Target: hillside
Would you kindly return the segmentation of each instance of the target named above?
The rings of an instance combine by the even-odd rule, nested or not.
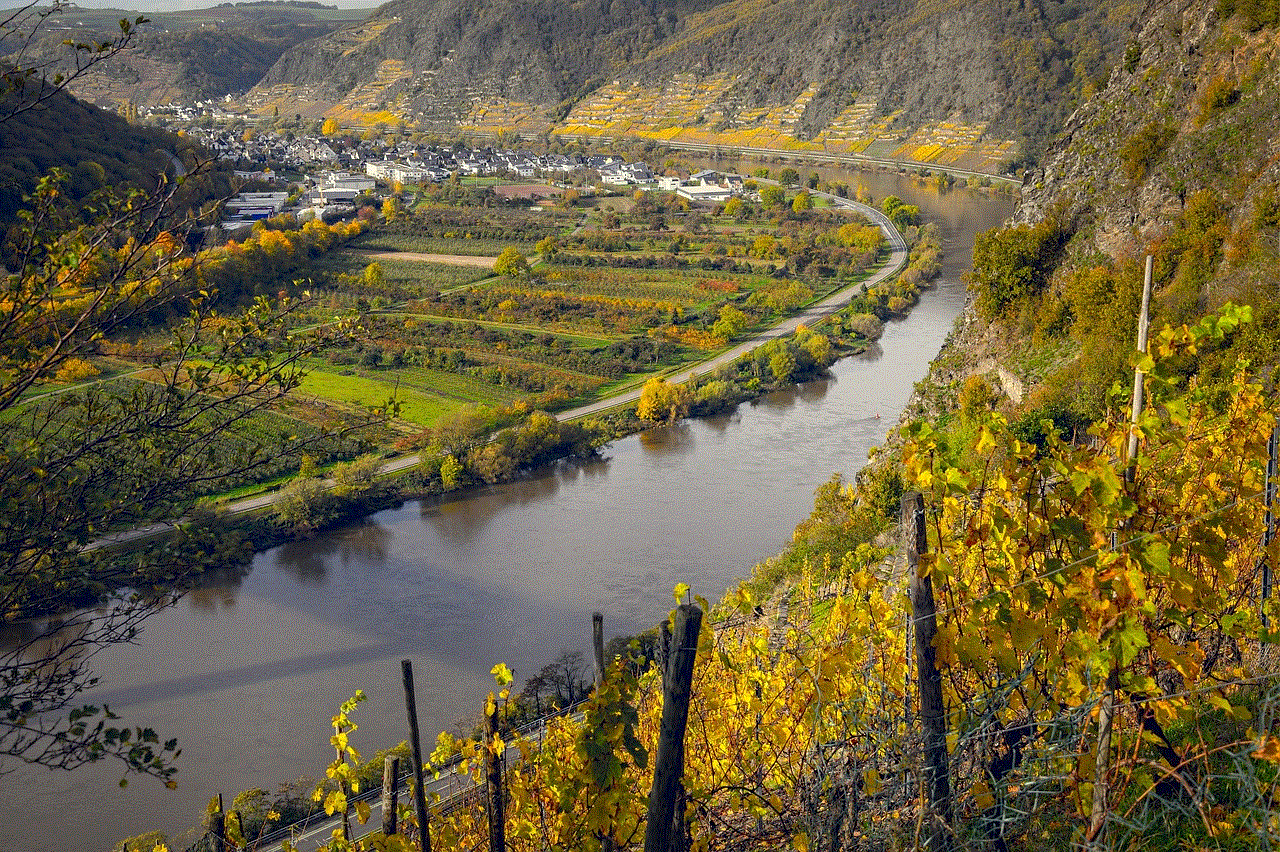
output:
[[[858,153],[989,170],[1042,151],[1076,101],[1102,82],[1105,69],[1120,57],[1134,3],[1063,2],[872,0],[850,5],[829,0],[690,0],[547,3],[543,0],[447,1],[397,0],[380,8],[367,20],[286,52],[245,101],[252,109],[332,116],[347,124],[401,118],[410,126],[494,133],[502,128],[583,137],[634,136],[720,145],[785,148],[814,153]]]
[[[345,24],[362,19],[369,10],[343,10],[313,2],[285,2],[225,3],[210,9],[145,14],[148,21],[138,28],[129,50],[77,80],[71,90],[82,99],[111,108],[127,103],[142,107],[168,103],[221,98],[228,93],[241,94],[254,86],[287,48],[324,35]],[[55,57],[66,57],[63,40],[95,41],[118,33],[119,19],[135,20],[142,12],[113,9],[72,9],[51,17],[41,28],[33,55]],[[7,43],[0,38],[0,55]]]
[[[23,195],[33,189],[38,179],[54,166],[68,170],[70,181],[66,191],[74,198],[82,198],[97,189],[124,184],[144,184],[170,167],[170,155],[190,146],[174,134],[156,129],[131,125],[118,116],[64,94],[59,94],[37,109],[30,110],[0,124],[0,223],[11,221]]]
[[[1013,228],[980,239],[975,255],[975,303],[964,338],[964,367],[943,380],[953,398],[966,374],[985,373],[1004,392],[1027,427],[1046,416],[1067,430],[1085,425],[1117,403],[1107,395],[1113,382],[1127,383],[1131,367],[1122,353],[1132,348],[1141,289],[1141,256],[1155,255],[1154,325],[1192,323],[1229,300],[1252,306],[1253,321],[1240,332],[1201,350],[1197,358],[1179,369],[1205,383],[1228,381],[1238,364],[1246,365],[1273,393],[1280,363],[1280,274],[1280,64],[1276,5],[1181,0],[1152,6],[1106,87],[1070,118],[1060,145],[1027,179]]]

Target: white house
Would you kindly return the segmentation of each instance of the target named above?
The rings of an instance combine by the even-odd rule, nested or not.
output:
[[[377,183],[374,177],[369,175],[358,175],[345,172],[329,172],[324,174],[323,188],[332,189],[354,190],[356,193],[372,191]]]
[[[731,195],[731,189],[715,185],[693,186],[680,186],[676,191],[677,195],[696,203],[709,204],[716,204],[728,201]]]

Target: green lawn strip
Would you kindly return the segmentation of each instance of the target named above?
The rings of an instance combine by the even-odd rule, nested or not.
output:
[[[461,405],[458,401],[399,385],[394,382],[360,375],[344,375],[316,366],[303,378],[299,393],[358,407],[379,406],[394,396],[400,403],[399,418],[423,426],[430,426]]]

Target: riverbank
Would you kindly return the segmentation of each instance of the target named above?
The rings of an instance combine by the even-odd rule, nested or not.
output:
[[[158,549],[180,527],[188,545],[219,554],[189,576],[193,583],[207,570],[233,571],[255,552],[354,521],[403,502],[512,478],[532,466],[595,453],[602,445],[652,426],[656,420],[637,417],[632,409],[645,390],[638,387],[602,401],[560,413],[555,424],[530,425],[534,415],[501,415],[471,420],[468,434],[428,443],[417,452],[368,466],[358,487],[344,486],[306,471],[280,488],[195,513],[180,521],[156,523],[113,536],[91,546],[124,546],[131,561],[138,549]],[[835,360],[862,351],[880,337],[883,319],[904,315],[920,296],[920,286],[938,274],[941,245],[935,229],[911,227],[912,246],[883,213],[835,195],[822,196],[874,219],[885,235],[889,248],[878,268],[863,280],[825,296],[803,310],[709,360],[662,381],[683,387],[681,403],[661,419],[713,415],[785,386],[821,375]],[[68,592],[66,606],[90,606],[94,589]],[[468,455],[485,443],[491,456],[505,446],[502,457],[469,459]],[[534,447],[513,457],[514,447]],[[127,585],[131,575],[120,573]],[[350,470],[354,463],[336,466]]]
[[[398,660],[413,659],[424,734],[456,729],[458,720],[471,718],[493,682],[488,669],[501,660],[525,679],[563,651],[588,647],[591,611],[604,612],[607,636],[639,632],[659,621],[672,604],[671,588],[682,581],[713,600],[782,548],[814,507],[814,489],[838,471],[854,472],[864,465],[936,353],[963,301],[962,276],[974,235],[1006,217],[1008,202],[958,190],[944,195],[895,175],[868,175],[868,189],[878,197],[896,194],[926,211],[947,250],[939,280],[905,319],[888,319],[880,341],[832,366],[829,377],[785,388],[716,416],[656,427],[608,445],[597,457],[545,467],[508,482],[420,500],[253,556],[250,570],[231,576],[209,575],[176,605],[152,617],[135,643],[111,649],[94,659],[101,684],[86,699],[109,703],[128,723],[137,720],[178,738],[183,750],[176,792],[140,779],[120,790],[118,771],[103,762],[66,776],[20,769],[6,780],[36,795],[0,804],[13,843],[29,852],[98,847],[99,837],[125,837],[156,826],[175,836],[199,818],[211,796],[321,773],[333,756],[327,734],[333,710],[358,687],[369,695],[354,739],[366,755],[405,736]]]

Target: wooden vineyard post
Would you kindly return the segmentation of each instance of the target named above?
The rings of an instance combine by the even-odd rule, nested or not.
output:
[[[919,492],[907,492],[901,498],[900,515],[906,545],[907,565],[915,642],[919,718],[922,728],[924,752],[923,785],[928,798],[929,826],[925,848],[933,852],[950,848],[950,822],[951,800],[947,746],[946,718],[941,686],[941,676],[936,665],[936,613],[931,577],[920,570],[920,557],[927,549],[927,543],[923,497]]]
[[[1268,459],[1264,484],[1264,495],[1265,513],[1261,581],[1261,603],[1260,608],[1262,624],[1269,627],[1269,617],[1266,611],[1266,602],[1270,596],[1272,584],[1273,568],[1269,550],[1275,534],[1276,524],[1274,505],[1277,488],[1277,469],[1280,464],[1280,423],[1273,427],[1268,446]]]
[[[592,619],[592,639],[595,673],[595,685],[597,701],[604,686],[605,672],[603,630],[603,617],[601,612],[594,612]],[[598,832],[597,836],[599,840],[601,852],[614,852],[615,846],[612,836],[606,832]]]
[[[595,669],[595,687],[598,692],[603,685],[605,668],[603,633],[603,617],[601,613],[595,611],[592,618],[592,635]]]
[[[422,852],[431,852],[430,828],[425,796],[422,752],[420,743],[414,684],[411,661],[405,658],[401,663],[407,715],[409,727],[414,780],[414,805],[419,827],[420,844]]]
[[[397,833],[397,790],[396,786],[398,777],[399,759],[393,756],[387,756],[384,760],[384,772],[381,798],[382,812],[382,828],[384,836],[390,836]]]
[[[220,792],[217,797],[217,805],[216,810],[210,817],[210,825],[211,845],[213,852],[225,852],[226,846],[225,814],[223,804],[223,798]]]
[[[645,833],[644,852],[671,852],[676,839],[673,824],[683,827],[683,815],[676,821],[676,808],[684,767],[684,739],[687,726],[693,673],[696,660],[698,640],[703,613],[697,605],[685,604],[677,608],[664,680],[662,713],[655,762],[655,773],[648,803],[648,813]]]
[[[1144,374],[1140,368],[1135,367],[1131,404],[1131,419],[1127,447],[1125,480],[1131,484],[1136,480],[1138,449],[1138,432],[1139,422],[1143,408],[1143,384]],[[1147,255],[1145,263],[1144,286],[1138,322],[1137,351],[1145,355],[1148,349],[1149,315],[1153,284],[1153,256]]]
[[[1086,849],[1101,850],[1105,848],[1105,831],[1108,808],[1108,793],[1115,694],[1118,687],[1119,675],[1117,664],[1113,663],[1109,672],[1104,693],[1099,706],[1098,733],[1089,826],[1086,836]],[[1130,427],[1126,451],[1125,481],[1131,488],[1135,487],[1138,463],[1138,429],[1144,403],[1143,371],[1135,366],[1131,405]],[[1137,350],[1144,355],[1148,351],[1149,314],[1153,283],[1153,256],[1147,255],[1145,260],[1144,287],[1138,319]],[[1120,547],[1119,534],[1112,532],[1112,550]]]
[[[495,705],[494,711],[485,717],[486,744],[485,755],[485,767],[489,838],[490,839],[489,852],[505,852],[505,816],[502,773],[504,757],[505,745],[500,749],[495,746],[499,741],[498,724],[498,709]]]

